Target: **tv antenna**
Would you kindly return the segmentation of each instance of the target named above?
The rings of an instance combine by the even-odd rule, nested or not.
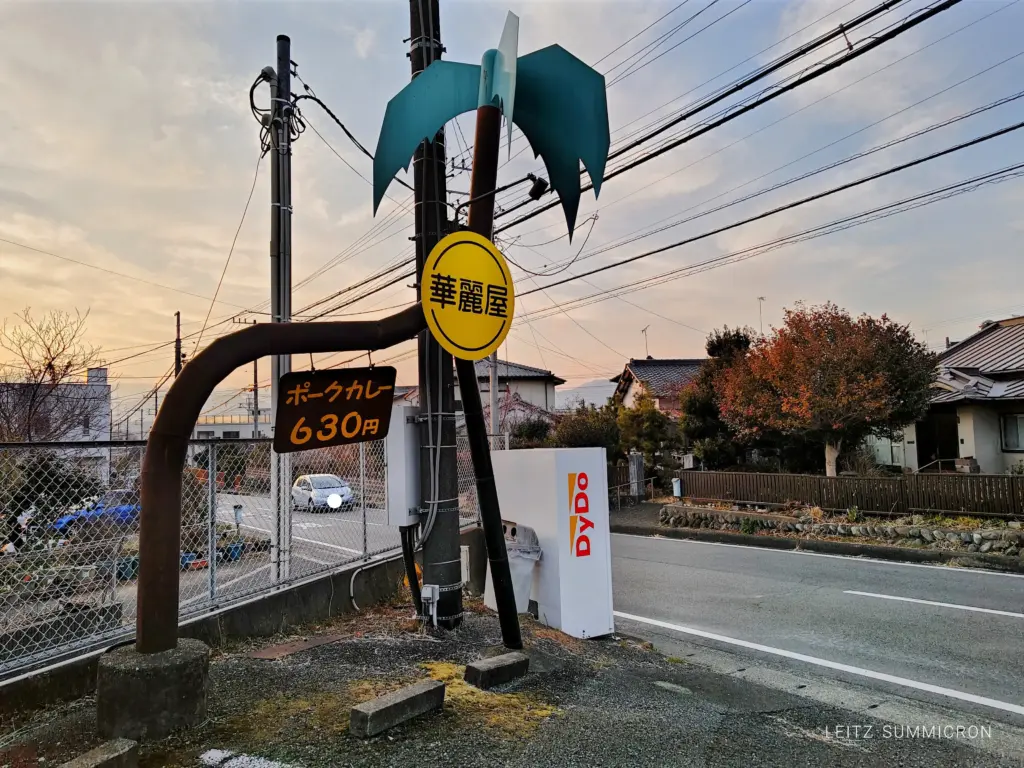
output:
[[[640,330],[645,340],[645,352],[647,357],[650,357],[649,353],[648,338],[647,332],[650,326],[649,325]]]

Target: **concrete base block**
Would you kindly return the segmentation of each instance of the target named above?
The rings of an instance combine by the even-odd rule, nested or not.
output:
[[[197,640],[179,639],[177,649],[155,654],[139,654],[132,645],[116,649],[100,658],[97,677],[97,722],[99,734],[106,738],[128,738],[140,741],[161,739],[175,731],[196,726],[206,719],[209,663],[209,647]]]
[[[464,679],[467,683],[484,690],[489,689],[526,675],[529,668],[529,658],[521,652],[513,652],[473,662],[467,665],[465,672]]]
[[[433,680],[427,680],[407,687],[395,692],[355,706],[351,709],[350,724],[350,732],[355,736],[361,738],[372,737],[430,711],[439,710],[443,707],[445,692],[445,683]]]
[[[137,742],[125,739],[114,739],[62,765],[61,768],[138,768],[138,760],[139,754]]]

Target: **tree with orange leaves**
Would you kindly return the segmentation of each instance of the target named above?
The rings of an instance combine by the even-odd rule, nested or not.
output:
[[[824,445],[826,475],[835,476],[837,459],[843,447],[856,447],[868,435],[895,437],[904,426],[925,416],[935,373],[936,356],[914,338],[908,327],[891,321],[887,316],[854,318],[832,303],[809,307],[800,304],[785,312],[785,325],[755,343],[747,355],[738,359],[718,377],[717,388],[722,419],[743,438],[754,439],[768,430],[807,437]]]

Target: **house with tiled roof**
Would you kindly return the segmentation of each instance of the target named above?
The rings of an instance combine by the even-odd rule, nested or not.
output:
[[[552,421],[556,398],[556,387],[566,382],[549,370],[498,359],[497,364],[497,383],[499,427],[504,431],[516,422],[529,418],[542,418]],[[475,362],[478,384],[483,404],[485,420],[489,423],[490,415],[490,361],[485,359]],[[395,400],[415,404],[419,403],[418,388],[414,386],[398,386],[395,391]],[[461,411],[461,394],[456,377],[455,388],[456,411]]]
[[[677,417],[680,413],[679,391],[696,378],[704,359],[657,359],[648,357],[644,359],[631,359],[625,366],[623,372],[610,380],[616,384],[616,390],[612,397],[614,402],[631,407],[642,392],[653,398],[656,408],[669,415]]]
[[[1024,462],[1024,316],[985,322],[978,331],[962,341],[952,344],[940,354],[933,395],[927,417],[904,429],[902,445],[888,446],[888,441],[874,441],[876,457],[884,463],[901,465],[913,471],[977,471],[994,474],[1007,472]]]

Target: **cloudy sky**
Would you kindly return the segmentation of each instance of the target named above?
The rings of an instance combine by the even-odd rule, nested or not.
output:
[[[299,73],[363,143],[373,149],[387,100],[409,79],[407,2],[20,2],[0,2],[0,116],[0,304],[6,317],[23,308],[90,310],[89,336],[115,363],[119,408],[131,408],[172,364],[171,347],[174,311],[181,310],[188,353],[211,310],[202,343],[236,327],[225,320],[247,308],[264,321],[269,287],[269,163],[260,163],[252,200],[215,305],[210,304],[252,185],[259,154],[258,128],[249,110],[248,88],[262,67],[273,63],[275,35],[290,34]],[[931,346],[969,334],[982,319],[1024,312],[1022,247],[1024,182],[1012,180],[881,220],[563,312],[551,306],[753,246],[1024,160],[1020,131],[845,193],[596,275],[525,297],[502,357],[549,368],[578,387],[620,371],[626,358],[645,355],[643,327],[654,357],[700,356],[707,330],[724,325],[758,325],[761,296],[765,331],[795,302],[835,302],[854,313],[887,314],[908,324]],[[570,245],[558,208],[498,235],[515,262],[540,273],[580,254],[562,278],[694,235],[1023,120],[1023,98],[767,194],[632,242],[622,242],[655,226],[693,215],[1019,92],[1024,81],[1024,4],[1016,0],[967,0],[857,60],[605,184],[599,201],[584,192],[578,234]],[[691,0],[625,46],[617,48],[679,2],[441,2],[441,22],[448,59],[473,62],[499,38],[507,9],[521,15],[520,52],[558,43],[615,80],[608,90],[613,142],[873,6],[872,0]],[[411,252],[408,192],[394,183],[375,220],[371,208],[370,163],[316,105],[306,101],[302,112],[330,146],[309,129],[294,147],[294,277],[298,285],[292,305],[298,310]],[[402,282],[342,311],[361,312],[408,302],[413,290]],[[448,154],[463,162],[473,128],[470,115],[448,128]],[[924,6],[910,0],[850,38],[855,44]],[[501,182],[541,168],[528,151],[501,168]],[[215,407],[252,380],[252,369],[238,371],[209,402]],[[519,273],[519,292],[555,281]],[[414,361],[399,360],[400,382],[414,382]],[[469,176],[457,173],[448,188],[466,191]],[[374,359],[402,355],[409,343]],[[507,206],[523,193],[499,197]]]

